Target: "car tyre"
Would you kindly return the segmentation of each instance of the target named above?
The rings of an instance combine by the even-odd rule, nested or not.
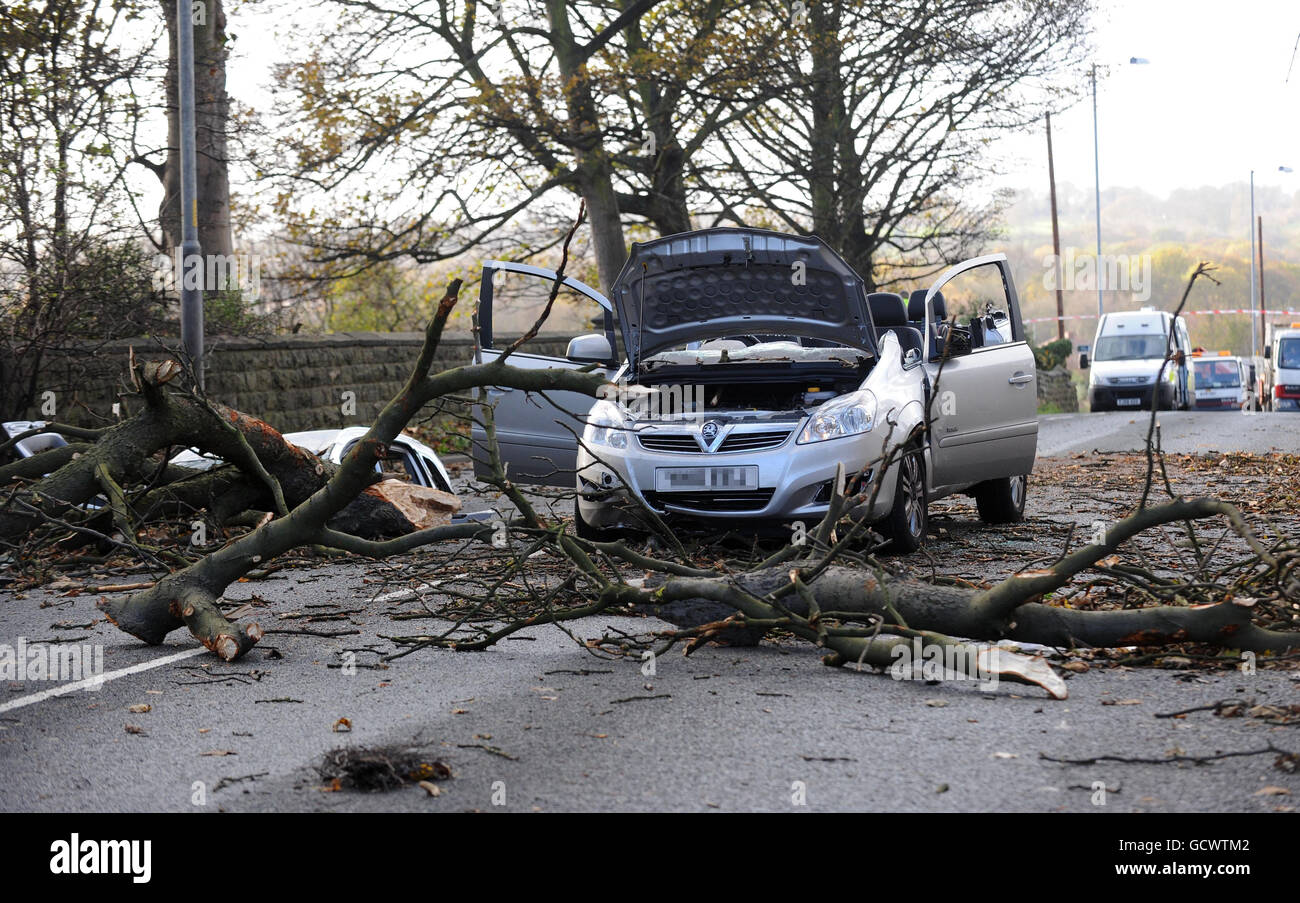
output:
[[[912,445],[905,450],[899,462],[897,482],[893,505],[889,514],[882,524],[882,532],[891,540],[885,550],[899,554],[906,554],[917,551],[924,542],[928,526],[924,454],[920,446]]]
[[[1027,493],[1027,474],[986,481],[977,485],[973,491],[980,519],[985,523],[996,524],[1016,523],[1024,520],[1024,510]]]

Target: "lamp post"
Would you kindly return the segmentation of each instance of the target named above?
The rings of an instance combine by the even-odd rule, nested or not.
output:
[[[1265,316],[1265,305],[1263,281],[1263,250],[1262,217],[1257,218],[1255,211],[1254,170],[1251,170],[1250,187],[1250,203],[1251,213],[1249,226],[1251,233],[1251,294],[1250,299],[1252,338],[1251,354],[1255,357],[1259,352],[1259,342]],[[1294,171],[1290,166],[1278,165],[1278,172],[1290,174]],[[1257,310],[1259,321],[1255,320]],[[1258,296],[1258,304],[1254,301]],[[1256,243],[1258,236],[1258,247]]]
[[[1256,302],[1257,294],[1256,247],[1254,175],[1253,168],[1250,172],[1250,215],[1248,223],[1251,239],[1250,295],[1248,307],[1251,311],[1252,346],[1251,351],[1252,356],[1257,355],[1259,331],[1262,324],[1257,322],[1255,311],[1258,307]]]
[[[1093,62],[1090,72],[1094,119],[1094,161],[1096,224],[1096,252],[1098,276],[1097,283],[1098,319],[1103,315],[1103,292],[1100,278],[1102,245],[1100,199],[1099,152],[1099,134],[1097,104],[1097,66]],[[1138,57],[1130,57],[1129,65],[1148,65],[1150,60]]]
[[[204,271],[198,237],[197,214],[198,206],[196,177],[193,21],[192,3],[187,0],[176,0],[177,30],[177,52],[180,160],[181,176],[180,180],[181,262],[177,276],[180,287],[180,311],[182,346],[193,366],[198,387],[202,390],[204,382],[204,340],[203,295],[197,284],[200,275],[188,280],[185,272],[191,264],[198,267],[201,275]]]

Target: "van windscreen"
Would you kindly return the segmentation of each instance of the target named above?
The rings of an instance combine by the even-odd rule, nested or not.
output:
[[[1198,388],[1235,388],[1241,385],[1240,371],[1236,361],[1201,360],[1195,363],[1195,380]]]
[[[1146,334],[1104,336],[1097,340],[1093,359],[1097,361],[1119,361],[1123,360],[1164,359],[1167,349],[1167,337],[1163,334],[1154,333]]]
[[[1300,338],[1289,338],[1284,338],[1279,342],[1278,365],[1280,369],[1300,369]]]

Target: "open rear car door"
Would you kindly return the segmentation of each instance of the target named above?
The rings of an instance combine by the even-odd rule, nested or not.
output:
[[[500,455],[512,482],[574,487],[577,442],[594,399],[576,392],[533,393],[501,386],[475,392],[474,424],[471,429],[471,450],[476,476],[483,477],[489,472],[485,432],[482,426],[482,404],[492,404]],[[618,365],[615,321],[610,301],[594,289],[571,277],[565,277],[551,313],[541,335],[509,356],[510,365],[524,369],[580,368],[596,362],[608,379]],[[497,358],[513,339],[531,327],[543,309],[557,278],[555,271],[520,263],[490,260],[484,263],[479,302],[479,360],[487,363]],[[538,352],[543,340],[553,342],[556,331],[572,337],[565,356]]]

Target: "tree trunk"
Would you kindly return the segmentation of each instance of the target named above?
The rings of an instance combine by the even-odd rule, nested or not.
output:
[[[581,56],[568,20],[569,10],[564,0],[547,0],[551,26],[551,40],[564,86],[571,139],[574,145],[577,181],[585,202],[602,291],[609,294],[627,256],[617,195],[613,185],[613,168],[606,149],[599,115],[592,92],[587,67]]]
[[[226,61],[228,54],[225,17],[222,0],[208,0],[195,6],[193,15],[196,146],[196,166],[199,240],[202,254],[227,256],[233,254],[229,193],[227,137],[229,99],[226,90]],[[180,136],[177,71],[178,62],[176,8],[175,0],[161,0],[169,38],[169,60],[165,83],[168,118],[168,154],[162,173],[164,193],[158,214],[167,248],[177,248],[181,243],[180,192]]]
[[[189,397],[168,392],[163,386],[174,374],[168,368],[147,364],[137,370],[145,405],[140,413],[110,428],[96,443],[55,449],[0,468],[0,485],[16,477],[46,477],[36,484],[33,494],[17,496],[27,504],[0,508],[0,538],[19,541],[51,517],[60,518],[104,491],[106,479],[120,486],[143,480],[159,466],[150,456],[173,447],[195,447],[232,462],[234,466],[191,476],[147,492],[132,507],[145,513],[163,506],[187,509],[206,508],[218,524],[248,509],[275,511],[279,506],[271,481],[278,487],[285,509],[300,504],[327,483],[336,469],[284,439],[278,431],[261,420],[215,404],[212,410]],[[417,528],[380,487],[371,487],[339,510],[330,524],[333,529],[375,539],[405,535]],[[108,533],[114,512],[107,510],[85,522],[88,528]],[[172,477],[184,469],[171,468]]]

